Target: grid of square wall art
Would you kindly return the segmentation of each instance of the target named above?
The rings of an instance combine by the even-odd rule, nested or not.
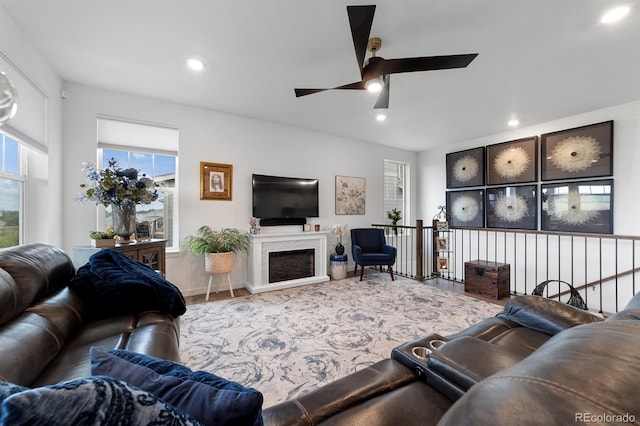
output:
[[[588,125],[446,154],[446,180],[447,184],[446,203],[447,216],[452,227],[482,228],[493,228],[613,234],[613,121]]]

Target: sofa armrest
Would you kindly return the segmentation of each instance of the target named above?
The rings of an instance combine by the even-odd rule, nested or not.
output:
[[[603,321],[601,317],[587,311],[582,310],[558,301],[537,296],[525,295],[511,298],[505,307],[504,311],[496,317],[514,322],[524,327],[532,329],[552,336],[560,332],[577,325]]]
[[[297,398],[286,401],[263,410],[264,424],[271,426],[284,425],[288,426],[317,424],[341,412],[382,394],[416,381],[417,378],[412,371],[397,361],[390,359],[386,359],[321,387]]]
[[[447,343],[432,353],[428,360],[427,366],[436,373],[460,388],[466,390],[478,382],[496,373],[514,365],[523,358],[503,348],[485,341],[473,337],[465,336]]]
[[[383,245],[382,249],[383,253],[390,255],[395,256],[396,252],[396,248],[394,246],[388,245]]]

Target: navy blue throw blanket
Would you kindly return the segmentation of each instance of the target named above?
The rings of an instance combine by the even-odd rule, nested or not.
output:
[[[186,307],[184,299],[179,289],[148,266],[133,260],[122,254],[112,249],[103,249],[92,255],[89,259],[88,263],[78,269],[76,276],[71,279],[69,287],[80,295],[94,313],[100,316],[106,315],[136,314],[146,311],[159,311],[170,314],[176,317],[185,313]]]

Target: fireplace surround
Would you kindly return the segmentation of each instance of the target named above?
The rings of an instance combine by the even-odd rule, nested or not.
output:
[[[249,253],[249,281],[246,288],[252,293],[256,293],[329,281],[330,277],[327,274],[327,239],[328,233],[323,231],[313,232],[266,232],[251,235],[251,243]],[[272,270],[271,265],[274,259],[279,266],[275,265],[276,270]]]

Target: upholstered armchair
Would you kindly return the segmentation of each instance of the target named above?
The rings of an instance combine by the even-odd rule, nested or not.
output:
[[[394,280],[392,265],[396,262],[396,248],[386,243],[383,229],[375,228],[356,228],[351,230],[351,241],[353,258],[356,264],[355,272],[358,266],[361,265],[360,280],[362,282],[365,266],[378,266],[387,265],[392,280]]]

